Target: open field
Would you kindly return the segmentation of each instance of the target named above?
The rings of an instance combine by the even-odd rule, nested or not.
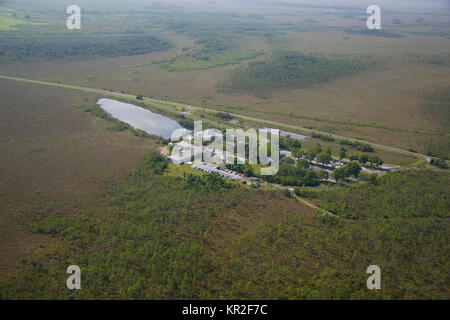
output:
[[[48,24],[44,23],[34,22],[22,20],[16,18],[17,16],[14,10],[3,7],[0,7],[0,31],[9,31],[18,30],[17,26],[20,25],[43,26]]]
[[[1,222],[0,271],[1,277],[12,270],[18,258],[28,254],[29,245],[52,245],[52,240],[43,236],[36,236],[25,233],[18,222],[26,210],[39,199],[52,199],[57,207],[66,208],[70,214],[79,214],[88,206],[103,206],[98,200],[99,186],[107,179],[122,173],[129,167],[134,165],[144,152],[153,146],[151,142],[133,136],[127,132],[113,133],[107,130],[107,122],[88,115],[76,106],[86,105],[85,98],[91,103],[97,102],[95,95],[57,88],[51,88],[34,85],[14,83],[1,80],[0,85],[0,151],[0,166]]]
[[[230,127],[230,123],[216,116],[220,111],[207,108],[202,108],[171,102],[167,102],[145,97],[138,97],[128,94],[115,92],[111,90],[103,90],[92,88],[81,87],[56,83],[12,77],[0,76],[4,80],[23,82],[53,87],[58,87],[80,91],[105,95],[121,99],[127,101],[131,100],[136,104],[148,109],[174,117],[184,126],[192,129],[192,120],[199,120],[203,121],[204,125],[225,128]],[[312,146],[312,144],[323,141],[313,136],[316,134],[335,137],[333,139],[325,142],[330,142],[328,146],[336,151],[336,147],[341,145],[340,141],[349,139],[347,137],[331,134],[320,133],[307,127],[289,125],[285,123],[241,115],[228,113],[229,116],[239,119],[240,126],[248,127],[257,126],[274,126],[282,130],[292,131],[298,133],[311,135],[313,138],[308,140],[307,145]],[[371,142],[365,142],[364,139],[359,138],[361,143],[372,144],[376,147],[377,153],[385,155],[390,163],[408,165],[417,161],[417,157],[424,158],[430,157],[417,153],[413,150],[404,150],[385,145],[378,145]],[[96,107],[93,108],[89,107],[85,111],[95,111]],[[103,114],[102,118],[112,120],[109,116]],[[185,119],[187,115],[191,119]],[[130,126],[127,125],[123,128]]]
[[[175,47],[166,51],[142,55],[69,62],[25,62],[18,64],[0,64],[0,74],[128,92],[162,99],[218,108],[222,105],[241,106],[245,108],[234,112],[265,117],[292,124],[298,124],[355,138],[362,138],[383,144],[388,141],[394,146],[442,156],[448,155],[448,130],[439,125],[439,119],[423,113],[421,94],[423,90],[450,85],[449,47],[450,43],[447,8],[439,3],[409,6],[406,1],[393,7],[386,3],[385,28],[403,35],[398,38],[361,34],[347,31],[364,27],[366,14],[357,2],[341,8],[335,4],[314,7],[290,6],[259,6],[242,3],[238,14],[230,14],[231,7],[225,3],[207,4],[205,10],[219,10],[211,17],[198,11],[198,7],[170,6],[176,3],[132,13],[135,17],[126,21],[123,15],[109,15],[115,6],[124,13],[128,11],[116,3],[105,9],[105,15],[87,16],[86,36],[94,35],[104,28],[112,36],[118,33],[117,26],[127,26],[132,35],[144,15],[151,15],[154,19],[144,25],[145,33],[160,34]],[[381,64],[374,70],[367,70],[312,86],[275,91],[263,99],[242,93],[225,94],[219,90],[219,85],[225,78],[229,70],[241,67],[252,61],[266,61],[278,50],[288,50],[331,58],[367,56]],[[259,56],[241,61],[225,58],[229,52],[265,52]],[[39,19],[50,23],[53,31],[58,24],[55,15],[41,15]],[[26,35],[33,31],[28,28],[19,31]],[[104,24],[106,19],[114,19],[117,23]],[[240,34],[233,38],[231,34]],[[234,64],[221,66],[230,62]]]

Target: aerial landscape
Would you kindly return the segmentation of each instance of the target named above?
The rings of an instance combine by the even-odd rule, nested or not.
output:
[[[316,0],[76,0],[70,2],[59,0],[0,0],[0,300],[450,300],[450,2],[446,0]],[[378,18],[374,12],[375,28],[370,26],[373,5],[381,10]]]

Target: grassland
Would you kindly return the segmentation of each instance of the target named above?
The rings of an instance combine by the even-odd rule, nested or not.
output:
[[[16,14],[15,14],[14,10],[9,9],[4,7],[0,7],[0,31],[11,31],[18,30],[17,26],[19,25],[40,26],[47,25],[46,23],[34,22],[22,20],[15,18]]]
[[[124,33],[134,37],[143,33],[161,35],[175,45],[171,50],[141,55],[73,62],[33,62],[17,64],[0,64],[0,73],[127,92],[172,101],[211,106],[230,105],[246,107],[236,112],[248,115],[255,115],[351,137],[364,139],[424,153],[447,149],[448,134],[442,131],[437,118],[422,113],[422,91],[448,86],[448,38],[442,35],[448,33],[444,11],[438,11],[437,4],[429,4],[419,12],[403,4],[386,11],[384,16],[387,21],[384,26],[386,30],[402,34],[402,38],[377,37],[360,34],[348,34],[345,30],[363,28],[366,16],[357,4],[343,8],[301,7],[239,5],[239,13],[230,14],[225,4],[219,2],[202,7],[192,6],[152,6],[131,12],[118,3],[103,9],[96,4],[90,9],[97,14],[85,13],[87,23],[82,32],[85,36],[115,37]],[[233,68],[245,68],[249,62],[259,61],[266,63],[276,50],[301,52],[307,55],[318,55],[328,59],[338,56],[346,58],[368,56],[379,63],[380,67],[311,86],[279,90],[264,99],[240,92],[229,94],[220,91],[219,85]],[[64,24],[50,11],[46,14],[42,12],[35,17],[50,24],[36,28],[21,27],[15,34],[36,36],[48,33],[59,36],[65,36],[56,30]],[[230,58],[230,51],[237,55],[262,51],[266,54],[241,61]],[[15,9],[21,18],[28,13],[18,4]],[[216,11],[209,15],[202,9]],[[173,67],[179,72],[169,72]],[[237,65],[223,65],[230,62]]]
[[[165,69],[172,72],[182,72],[186,71],[208,69],[220,66],[226,66],[224,65],[234,64],[242,60],[247,60],[258,56],[264,53],[259,51],[253,50],[240,50],[238,51],[227,51],[219,53],[212,54],[199,58],[191,59],[185,56],[180,57],[176,57],[172,60],[173,62],[161,64],[161,68]]]
[[[422,107],[424,113],[430,116],[431,118],[439,120],[439,124],[443,130],[448,131],[450,124],[450,87],[445,87],[441,88],[437,88],[433,90],[429,90],[424,92],[422,96],[423,98],[423,103]]]
[[[0,273],[2,278],[12,271],[17,259],[31,254],[29,247],[37,248],[41,245],[53,246],[55,243],[46,237],[26,234],[18,222],[31,203],[45,197],[58,200],[59,204],[77,214],[83,211],[86,206],[101,205],[98,201],[98,187],[104,180],[112,177],[134,165],[144,152],[154,145],[148,140],[138,138],[127,132],[112,132],[107,130],[109,123],[83,112],[84,106],[95,102],[96,96],[75,91],[24,84],[14,84],[1,80],[0,93],[2,98],[0,102],[0,137],[0,169],[2,178],[0,182],[1,204],[1,220]]]

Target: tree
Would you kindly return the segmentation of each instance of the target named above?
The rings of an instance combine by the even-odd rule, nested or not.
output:
[[[223,119],[229,121],[227,120],[232,120],[233,118],[233,116],[228,113],[221,112],[217,112],[215,116]]]
[[[244,67],[240,67],[230,71],[221,86],[221,90],[228,93],[235,92],[246,92],[258,96],[266,96],[271,94],[275,90],[306,86],[329,81],[330,79],[352,73],[369,67],[370,63],[357,59],[327,59],[323,57],[307,56],[293,52],[279,52],[270,59],[253,62]],[[320,139],[335,139],[328,135],[316,133],[313,135]]]
[[[360,165],[356,162],[351,162],[344,166],[345,167],[335,169],[332,173],[332,176],[336,181],[337,182],[353,175],[356,179],[357,178],[362,169],[361,169]]]
[[[318,154],[322,152],[322,149],[320,145],[316,145],[316,146],[312,148],[307,151],[306,156],[309,160],[314,160],[314,159]]]
[[[309,167],[309,162],[307,160],[303,159],[299,159],[297,162],[296,166],[299,168],[308,169]]]
[[[301,148],[301,144],[298,140],[294,139],[293,139],[288,136],[289,137],[280,137],[280,141],[279,141],[281,150],[282,149],[286,149],[291,151],[294,149],[299,149]]]
[[[384,161],[377,157],[375,158],[377,158],[375,162],[374,160],[374,164],[378,166],[379,166],[383,165]]]
[[[281,162],[281,165],[293,166],[295,165],[295,161],[291,158],[289,157],[284,158]]]
[[[344,148],[341,148],[339,152],[339,158],[340,160],[345,158],[346,156],[346,152],[348,151]]]
[[[298,148],[293,148],[291,151],[292,156],[295,158],[301,158],[301,157],[306,155],[306,151],[304,149]]]
[[[441,159],[437,158],[439,159],[431,159],[430,164],[437,167],[442,168],[447,168],[447,165],[445,161]]]
[[[372,185],[376,185],[377,183],[377,176],[374,172],[373,174],[370,174],[369,179],[369,183]]]
[[[344,168],[338,168],[334,170],[331,175],[336,181],[338,183],[340,182],[338,181],[345,179],[346,176]]]
[[[328,164],[330,163],[332,159],[331,155],[327,152],[322,152],[317,155],[317,160],[318,162],[324,164],[322,165]]]
[[[383,161],[377,156],[372,156],[367,160],[372,164],[370,165],[374,165],[378,167],[382,165],[383,163]]]
[[[363,165],[368,162],[369,158],[368,155],[363,154],[359,156],[358,161]]]
[[[343,166],[344,172],[346,177],[353,176],[356,178],[360,175],[359,174],[361,171],[362,170],[360,166],[357,162],[349,162],[344,168]]]
[[[292,196],[290,191],[288,190],[290,189],[285,188],[287,189],[284,189],[283,193],[286,197],[291,198]]]
[[[318,177],[322,180],[327,180],[329,177],[329,173],[325,170],[321,170],[320,172],[319,170]]]
[[[306,184],[309,185],[313,185],[315,181],[318,177],[315,171],[311,168],[310,168],[306,170],[305,181]]]

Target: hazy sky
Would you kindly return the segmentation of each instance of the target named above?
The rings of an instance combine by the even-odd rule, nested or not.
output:
[[[45,4],[60,4],[64,6],[75,4],[82,6],[86,6],[90,5],[96,7],[103,3],[110,7],[116,4],[123,5],[128,4],[131,9],[133,4],[148,4],[152,3],[171,4],[179,4],[188,5],[189,3],[196,4],[207,4],[206,8],[211,8],[215,3],[219,7],[223,6],[230,10],[239,11],[239,6],[252,4],[255,6],[267,7],[271,5],[303,5],[322,6],[345,7],[366,7],[375,4],[388,9],[409,12],[431,12],[450,13],[450,0],[39,0],[39,4],[45,7]],[[35,4],[37,0],[0,0],[0,6],[14,7],[21,6],[28,2]]]

